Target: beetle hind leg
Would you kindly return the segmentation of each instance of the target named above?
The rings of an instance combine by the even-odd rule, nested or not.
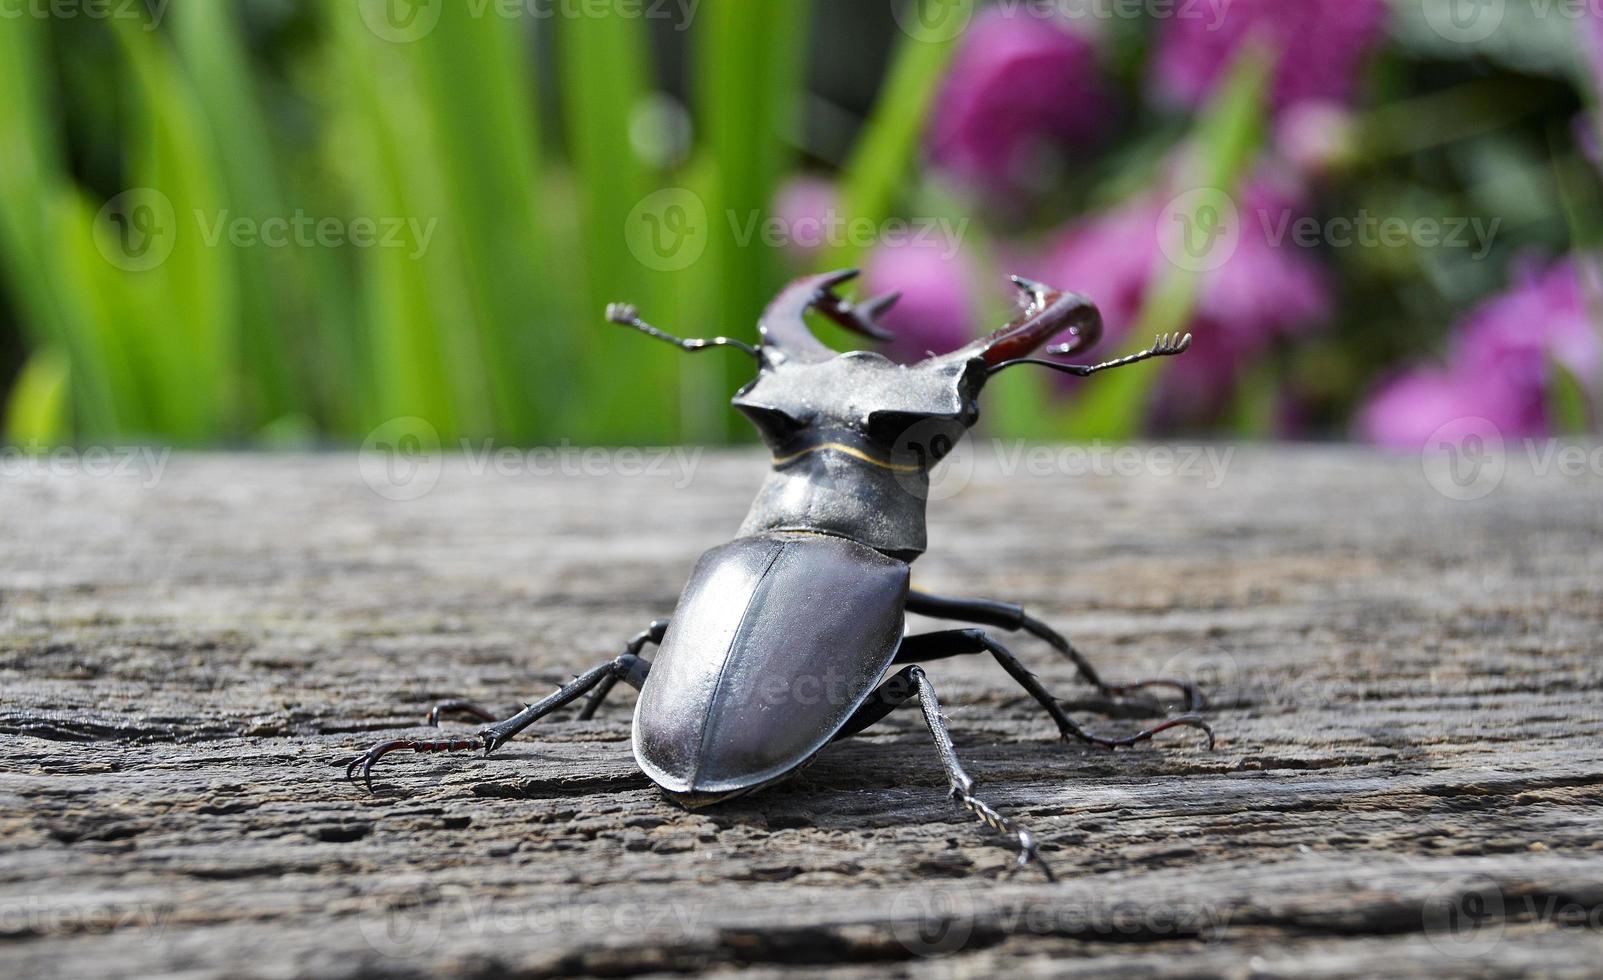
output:
[[[837,736],[837,740],[857,734],[882,719],[898,706],[916,696],[949,782],[949,793],[953,799],[994,832],[1011,839],[1018,851],[1017,866],[1021,868],[1034,863],[1049,881],[1056,880],[1052,870],[1040,854],[1033,833],[974,794],[975,781],[964,770],[959,759],[935,690],[922,668],[915,665],[904,668],[875,691]]]
[[[1073,664],[1083,679],[1111,701],[1136,693],[1156,689],[1166,689],[1180,695],[1185,711],[1197,711],[1206,705],[1206,700],[1198,685],[1186,678],[1147,679],[1123,684],[1111,684],[1104,681],[1099,672],[1069,639],[1042,621],[1030,615],[1018,604],[993,600],[943,597],[915,591],[909,593],[906,607],[908,611],[936,618],[967,622],[1012,631],[1023,631],[1045,642]]]

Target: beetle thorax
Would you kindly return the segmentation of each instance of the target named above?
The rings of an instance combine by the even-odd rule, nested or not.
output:
[[[742,528],[742,534],[783,529],[842,535],[906,560],[926,549],[925,514],[930,469],[949,452],[977,417],[976,399],[985,372],[962,362],[933,366],[902,366],[872,352],[855,352],[823,360],[805,362],[777,359],[765,364],[760,376],[737,395],[733,403],[757,425],[774,457],[773,469]]]

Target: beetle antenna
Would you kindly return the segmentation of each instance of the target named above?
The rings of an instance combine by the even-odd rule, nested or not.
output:
[[[728,347],[738,349],[761,362],[762,358],[757,348],[740,340],[721,336],[708,339],[682,339],[653,326],[641,319],[636,308],[630,304],[614,303],[607,307],[606,315],[609,322],[631,327],[657,339],[673,345],[687,352],[695,352],[716,347]]]

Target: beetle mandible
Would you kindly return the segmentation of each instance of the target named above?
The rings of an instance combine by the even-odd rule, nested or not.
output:
[[[759,375],[736,394],[733,404],[755,424],[774,457],[771,470],[736,539],[701,556],[670,619],[655,622],[628,643],[623,653],[504,720],[466,701],[445,701],[427,714],[431,725],[446,711],[462,711],[493,723],[470,738],[384,740],[347,764],[371,786],[371,767],[389,752],[493,751],[546,715],[588,694],[579,718],[589,719],[620,680],[640,690],[632,722],[636,764],[672,799],[690,808],[706,806],[774,784],[799,771],[831,742],[860,733],[908,700],[917,699],[957,802],[1017,847],[1019,865],[1035,862],[1051,877],[1030,832],[979,798],[956,753],[934,689],[921,664],[957,656],[988,653],[1048,713],[1064,738],[1111,748],[1132,745],[1179,726],[1213,732],[1195,712],[1202,698],[1191,683],[1168,679],[1109,685],[1066,638],[1013,603],[930,595],[909,589],[909,566],[926,548],[926,504],[930,471],[979,417],[977,397],[991,375],[1029,363],[1082,377],[1188,349],[1192,337],[1161,336],[1150,349],[1118,360],[1081,366],[1034,355],[1052,339],[1067,332],[1073,340],[1046,353],[1065,356],[1091,348],[1101,336],[1101,315],[1088,299],[1015,276],[1022,310],[1011,323],[957,351],[903,366],[868,350],[838,353],[815,338],[803,319],[809,309],[866,338],[890,339],[876,319],[898,300],[897,294],[854,304],[834,291],[857,275],[851,270],[799,279],[784,289],[761,316],[759,346],[724,337],[684,340],[649,325],[627,304],[609,306],[607,318],[692,352],[725,346],[754,358]],[[1159,686],[1182,695],[1187,712],[1129,736],[1108,738],[1082,729],[1010,650],[978,626],[1030,633],[1069,659],[1082,677],[1109,698]],[[908,612],[970,624],[975,627],[904,636]]]

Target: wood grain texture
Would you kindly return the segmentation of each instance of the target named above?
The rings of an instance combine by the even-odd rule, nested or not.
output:
[[[375,494],[351,457],[174,457],[159,479],[6,477],[0,496],[0,960],[9,976],[632,975],[743,967],[760,974],[964,976],[1595,975],[1603,958],[1603,658],[1603,478],[1535,473],[1521,452],[1494,493],[1465,503],[1433,491],[1418,462],[1332,448],[1239,450],[1222,470],[1174,476],[1147,450],[1121,474],[983,446],[962,488],[932,505],[932,552],[913,569],[919,588],[1018,600],[1070,635],[1113,678],[1190,673],[1209,689],[1220,746],[1210,753],[1184,732],[1117,754],[1056,742],[1051,724],[989,659],[931,664],[963,757],[985,796],[1032,827],[1062,880],[1006,874],[1012,856],[952,804],[916,710],[900,710],[871,735],[833,748],[792,783],[695,814],[666,802],[633,766],[628,740],[632,692],[620,691],[595,722],[544,722],[492,758],[396,755],[383,766],[372,798],[343,782],[340,762],[380,737],[413,731],[433,699],[463,695],[508,708],[613,655],[630,634],[669,611],[697,554],[731,536],[763,474],[760,457],[710,454],[645,475],[481,474],[453,459],[429,494],[405,503]],[[1019,637],[1011,645],[1084,720],[1104,731],[1126,731],[1141,719],[1108,716],[1047,647]]]

